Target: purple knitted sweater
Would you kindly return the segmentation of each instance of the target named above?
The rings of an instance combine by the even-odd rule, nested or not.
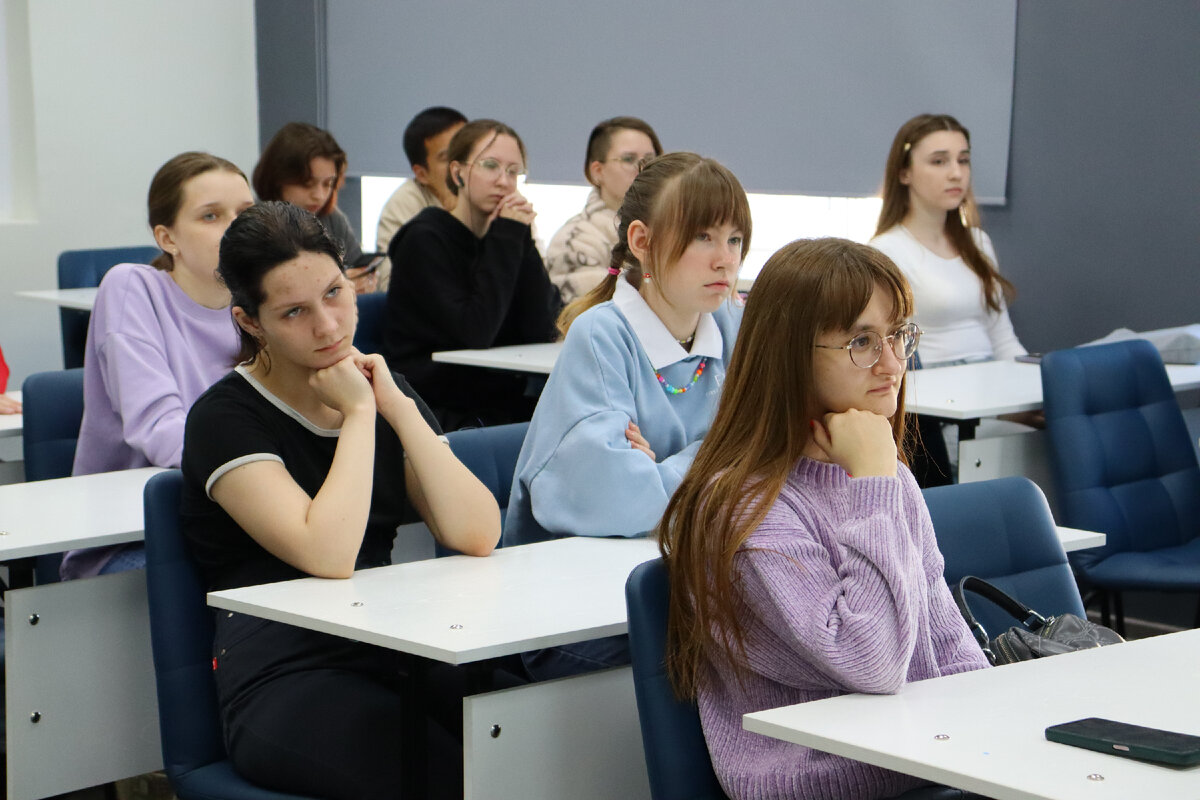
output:
[[[901,466],[898,478],[850,478],[839,466],[801,458],[765,519],[741,547],[734,564],[744,606],[738,614],[745,633],[749,673],[740,685],[729,667],[713,659],[698,698],[701,720],[717,777],[733,799],[793,798],[850,800],[893,796],[923,783],[919,779],[745,731],[741,718],[746,713],[854,692],[894,693],[908,682],[986,667],[987,661],[959,615],[943,579],[943,558],[938,550],[928,511],[911,472]]]

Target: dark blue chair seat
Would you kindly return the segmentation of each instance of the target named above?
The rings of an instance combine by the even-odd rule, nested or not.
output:
[[[528,428],[528,421],[503,425],[457,430],[446,435],[447,440],[456,457],[491,491],[497,502],[503,523],[509,501],[516,463]],[[436,551],[439,557],[454,553],[438,545]]]
[[[1123,630],[1120,590],[1131,589],[1200,593],[1200,465],[1181,410],[1158,351],[1143,339],[1050,352],[1041,363],[1050,464],[1058,487],[1062,523],[1074,527],[1102,532],[1108,537],[1105,546],[1071,554],[1071,562],[1083,586],[1100,592],[1107,625],[1109,599],[1116,601],[1116,629]],[[1200,626],[1200,606],[1195,623]]]
[[[152,476],[144,490],[147,586],[153,658],[156,678],[164,769],[178,800],[302,800],[306,798],[259,788],[237,775],[227,757],[219,721],[216,691],[212,676],[213,623],[210,609],[206,606],[204,586],[186,548],[178,518],[183,478],[177,469]]]
[[[106,272],[118,263],[148,263],[162,252],[155,246],[126,247],[65,251],[59,255],[57,265],[58,289],[97,287]],[[90,319],[90,311],[60,308],[60,317],[64,368],[69,369],[83,366],[87,332]]]
[[[386,294],[380,292],[357,295],[357,308],[358,314],[357,325],[353,341],[355,347],[364,354],[382,353],[383,341],[383,325],[386,308]]]
[[[948,584],[955,585],[964,575],[975,575],[996,585],[1043,615],[1070,613],[1084,616],[1083,604],[1045,496],[1033,482],[1022,476],[932,488],[923,491],[939,546],[945,561],[944,574]],[[978,619],[993,637],[1015,623],[1011,617],[986,601],[971,604]]]

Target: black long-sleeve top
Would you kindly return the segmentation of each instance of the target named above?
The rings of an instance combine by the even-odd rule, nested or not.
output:
[[[446,424],[446,409],[467,419],[478,415],[485,422],[524,417],[533,409],[531,399],[526,396],[527,376],[477,368],[434,363],[429,356],[435,351],[554,341],[556,334],[554,323],[561,306],[558,292],[550,281],[528,225],[502,218],[494,220],[483,238],[477,238],[460,220],[441,208],[426,208],[398,231],[387,251],[394,268],[388,291],[383,352],[392,368],[404,374],[412,385]]]

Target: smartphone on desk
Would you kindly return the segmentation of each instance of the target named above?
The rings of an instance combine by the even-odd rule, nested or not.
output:
[[[1178,766],[1189,766],[1200,764],[1200,736],[1180,733],[1093,717],[1051,726],[1045,729],[1045,736],[1047,740],[1123,757]]]
[[[1021,363],[1041,364],[1043,353],[1028,353],[1028,354],[1018,355],[1014,357],[1014,361]]]

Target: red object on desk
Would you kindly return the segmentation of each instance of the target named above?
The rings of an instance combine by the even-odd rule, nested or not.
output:
[[[4,359],[2,349],[0,349],[0,393],[7,391],[7,383],[10,372],[7,364]]]

